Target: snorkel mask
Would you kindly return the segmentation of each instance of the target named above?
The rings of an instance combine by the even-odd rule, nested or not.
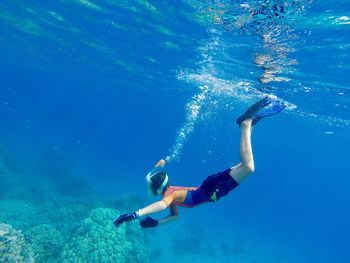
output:
[[[162,194],[164,189],[168,182],[168,176],[165,172],[164,168],[165,164],[165,160],[161,159],[155,166],[146,176],[146,180],[148,184],[148,188],[150,195],[156,195],[156,194],[161,195]],[[152,187],[152,178],[160,173],[164,173],[165,175],[165,177],[162,183],[157,190],[155,194],[155,193]]]

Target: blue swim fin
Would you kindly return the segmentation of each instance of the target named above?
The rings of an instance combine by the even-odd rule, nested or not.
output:
[[[280,100],[276,99],[275,99],[270,96],[266,96],[261,100],[253,105],[241,116],[236,120],[237,124],[240,126],[243,121],[249,118],[252,119],[252,125],[254,125],[263,118],[269,116],[271,116],[277,114],[283,110],[286,106],[287,105]]]
[[[286,105],[283,101],[276,99],[272,99],[270,104],[267,106],[258,111],[254,117],[252,123],[252,125],[254,125],[260,120],[265,117],[275,115],[282,111],[286,106]]]

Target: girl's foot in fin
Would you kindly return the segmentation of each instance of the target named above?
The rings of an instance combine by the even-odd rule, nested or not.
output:
[[[251,106],[245,113],[236,119],[236,122],[239,126],[240,127],[242,122],[247,119],[254,119],[254,117],[258,111],[271,103],[271,101],[270,97],[267,96],[265,97],[256,103]]]
[[[254,125],[260,120],[265,117],[274,115],[282,111],[286,106],[281,100],[275,99],[270,96],[266,96],[261,100],[253,105],[241,116],[236,120],[237,124],[240,126],[243,121],[247,119],[252,119],[252,125]]]

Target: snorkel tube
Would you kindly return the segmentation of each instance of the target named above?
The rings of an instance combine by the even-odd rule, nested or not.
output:
[[[164,168],[165,164],[165,160],[163,159],[162,158],[146,176],[146,180],[148,184],[148,188],[149,192],[151,195],[155,195],[152,186],[152,178],[158,174],[160,173],[164,173],[165,175],[165,176],[164,180],[160,186],[157,190],[157,194],[161,195],[162,194],[164,189],[168,182],[168,176],[165,171]]]

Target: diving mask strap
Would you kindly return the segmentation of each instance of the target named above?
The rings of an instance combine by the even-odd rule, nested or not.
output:
[[[161,159],[147,175],[146,178],[147,181],[149,182],[152,176],[160,172],[164,171],[165,161],[164,159]]]
[[[152,195],[151,184],[151,178],[156,174],[160,172],[164,172],[164,168],[166,161],[163,159],[162,158],[146,176],[146,180],[148,184],[149,191]],[[158,194],[162,194],[163,190],[167,184],[168,182],[168,176],[166,175],[164,180],[161,186],[160,187],[157,191]]]

